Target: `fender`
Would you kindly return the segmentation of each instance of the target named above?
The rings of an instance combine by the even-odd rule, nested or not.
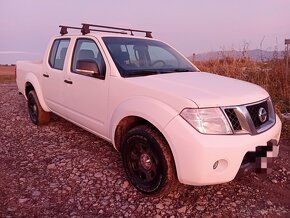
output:
[[[160,101],[148,97],[136,96],[125,101],[120,104],[112,113],[111,120],[109,127],[109,135],[112,140],[114,147],[116,148],[114,140],[114,137],[117,126],[122,119],[129,116],[136,116],[142,118],[146,120],[156,127],[161,132],[171,120],[180,113],[168,105]]]
[[[49,112],[50,112],[50,110],[46,104],[44,100],[43,94],[41,89],[40,86],[38,79],[34,74],[30,72],[29,74],[28,72],[25,78],[26,84],[27,82],[31,83],[34,88],[35,92],[36,92],[37,96],[42,108],[43,108],[44,111]],[[25,96],[27,100],[27,96],[25,94]]]

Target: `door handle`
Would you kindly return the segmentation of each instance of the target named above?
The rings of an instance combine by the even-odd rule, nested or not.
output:
[[[44,77],[49,78],[49,75],[47,74],[43,74]]]
[[[69,84],[73,84],[73,82],[68,80],[64,80],[64,82]]]

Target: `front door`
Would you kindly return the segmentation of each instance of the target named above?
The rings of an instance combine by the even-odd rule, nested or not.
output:
[[[67,117],[72,121],[89,130],[105,136],[105,123],[107,119],[108,91],[109,82],[108,81],[108,68],[107,68],[102,54],[95,40],[86,38],[80,38],[76,40],[70,69],[65,76],[64,95],[64,103],[66,110]],[[97,64],[99,71],[102,77],[96,77],[78,69],[79,63],[83,61]]]

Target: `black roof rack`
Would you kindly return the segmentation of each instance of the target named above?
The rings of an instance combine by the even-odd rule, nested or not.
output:
[[[90,33],[90,31],[96,31],[105,32],[118,33],[127,34],[127,32],[130,32],[131,35],[134,35],[133,32],[137,32],[146,33],[145,37],[153,38],[152,37],[152,31],[148,31],[135,29],[126,28],[116,27],[108,26],[98,25],[92,24],[82,23],[82,30],[81,30],[84,35]],[[104,29],[107,29],[120,30],[123,32],[112,31],[92,29],[89,27],[96,27]]]
[[[91,31],[104,32],[113,33],[124,34],[128,34],[128,32],[132,35],[134,35],[133,32],[139,32],[147,34],[145,36],[145,37],[152,38],[152,31],[147,31],[134,29],[126,28],[115,27],[99,25],[90,24],[82,23],[82,28],[78,27],[74,27],[61,25],[59,27],[61,28],[60,33],[62,35],[64,35],[68,33],[68,30],[66,29],[76,29],[81,30],[82,34],[84,35],[90,33]],[[90,27],[97,27],[102,29],[93,29]],[[119,31],[112,31],[114,30],[121,30]]]

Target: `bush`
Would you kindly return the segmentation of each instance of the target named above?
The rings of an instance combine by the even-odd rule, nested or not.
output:
[[[280,113],[285,113],[290,112],[290,74],[288,74],[288,83],[286,80],[286,73],[285,60],[273,58],[272,60],[265,62],[259,62],[253,61],[246,57],[239,58],[235,58],[227,56],[222,59],[216,60],[210,60],[202,62],[195,62],[195,64],[200,70],[234,78],[246,81],[257,84],[261,86],[268,91],[270,95],[275,106],[276,111],[278,115],[282,118]],[[290,125],[287,121],[282,119],[283,125],[282,137],[290,137]]]

